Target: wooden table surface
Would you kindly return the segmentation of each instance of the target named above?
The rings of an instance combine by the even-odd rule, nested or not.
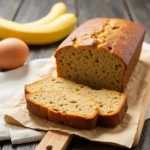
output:
[[[129,19],[136,22],[143,24],[147,30],[147,35],[146,33],[145,41],[150,43],[150,0],[63,0],[66,4],[68,6],[69,12],[75,13],[78,17],[78,25],[79,25],[88,19],[96,17],[116,17],[125,19]],[[40,18],[46,15],[54,3],[58,2],[58,0],[0,0],[0,17],[3,17],[7,19],[12,20],[19,22],[29,22]],[[92,142],[75,136],[68,148],[68,150],[121,150],[124,148],[119,148],[105,145],[100,143]],[[43,46],[30,46],[30,55],[28,61],[39,58],[49,58],[55,51],[57,47],[61,42],[61,41],[54,44],[47,45]],[[135,150],[150,150],[150,119],[144,122],[145,123],[141,138],[139,144],[135,147],[131,149]],[[0,150],[34,150],[38,143],[39,142],[26,144],[12,146],[10,141],[4,141],[0,143]]]

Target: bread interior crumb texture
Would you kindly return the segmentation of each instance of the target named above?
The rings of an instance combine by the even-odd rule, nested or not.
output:
[[[76,115],[77,114],[81,116],[90,116],[95,115],[98,109],[98,107],[93,100],[90,99],[79,95],[70,95],[70,94],[65,92],[61,93],[60,91],[52,91],[50,92],[41,92],[33,93],[28,95],[28,99],[29,99],[35,103],[39,104],[39,105],[47,107],[47,108],[52,110],[56,112],[60,112],[64,114],[72,114]]]
[[[61,78],[54,77],[50,77],[48,78],[26,86],[27,91],[29,91],[32,93],[42,91],[50,91],[55,90],[64,91],[87,97],[88,97],[94,100],[99,106],[99,113],[103,115],[108,114],[115,113],[120,107],[123,103],[125,99],[124,94],[114,91],[102,89],[103,90],[93,90],[90,88],[86,86],[79,84],[77,84],[71,81]],[[85,100],[84,100],[80,102],[81,107],[86,104]],[[60,92],[58,95],[61,94]],[[90,111],[90,109],[87,110]],[[61,100],[60,101],[61,103]],[[80,109],[80,106],[79,107]]]
[[[70,79],[78,83],[82,83],[82,84],[90,86],[91,88],[98,89],[104,88],[116,90],[120,91],[123,82],[122,82],[125,70],[125,66],[119,58],[112,54],[108,51],[102,49],[100,50],[95,49],[90,47],[88,50],[86,46],[86,49],[82,48],[69,48],[63,49],[57,53],[57,61],[59,62],[57,68],[59,70],[58,75],[63,78]]]

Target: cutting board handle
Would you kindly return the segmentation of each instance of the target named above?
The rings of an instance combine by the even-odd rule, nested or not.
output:
[[[40,143],[36,148],[35,150],[66,150],[67,146],[68,146],[72,139],[73,135],[69,135],[69,134],[58,131],[48,131]]]

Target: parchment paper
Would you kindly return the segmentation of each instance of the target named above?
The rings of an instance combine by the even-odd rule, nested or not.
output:
[[[90,140],[93,141],[103,142],[115,144],[123,146],[130,148],[132,145],[134,140],[138,125],[141,111],[143,98],[145,94],[148,84],[149,86],[148,75],[150,63],[150,52],[146,51],[142,51],[142,53],[139,61],[132,75],[125,91],[126,94],[127,92],[128,98],[128,105],[129,107],[126,115],[121,124],[114,128],[110,128],[96,127],[95,129],[91,130],[80,130],[57,124],[51,122],[40,118],[36,116],[35,116],[26,109],[26,104],[23,91],[18,93],[12,100],[1,109],[1,111],[5,113],[5,121],[12,124],[25,126],[26,127],[34,129],[47,130],[57,130],[65,132],[72,134],[75,134]],[[43,69],[39,71],[38,77],[41,78],[45,77],[49,75],[56,75],[55,68],[55,62],[53,57],[52,59],[51,64],[46,64],[46,65]]]

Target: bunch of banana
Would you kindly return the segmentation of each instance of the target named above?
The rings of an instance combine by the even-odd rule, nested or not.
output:
[[[74,28],[76,24],[77,20],[76,16],[75,15],[70,13],[65,13],[67,12],[67,8],[65,4],[61,2],[56,4],[55,4],[50,11],[46,16],[36,21],[28,23],[19,23],[0,18],[0,38],[2,39],[12,37],[18,38],[22,40],[28,44],[35,45],[47,44],[55,42],[60,40],[67,36]]]

